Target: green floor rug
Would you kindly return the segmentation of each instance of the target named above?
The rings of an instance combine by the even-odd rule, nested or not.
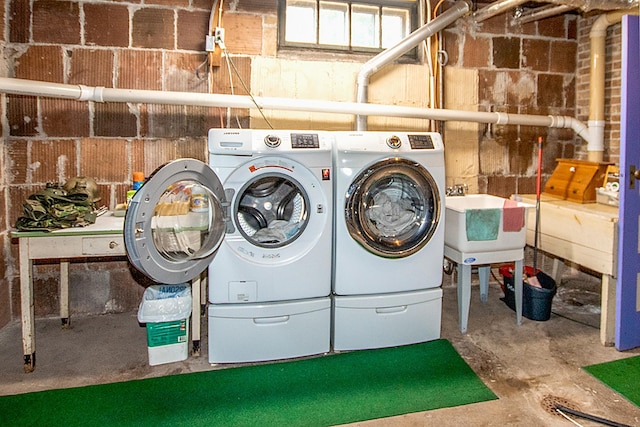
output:
[[[2,426],[112,426],[116,425],[159,426],[327,426],[497,399],[445,339],[430,342],[393,348],[349,352],[286,362],[264,364],[69,389],[61,389],[0,397],[0,416]]]
[[[640,388],[637,383],[640,378],[640,355],[632,357],[604,363],[587,366],[583,369],[608,386],[625,397],[634,404],[640,407]]]

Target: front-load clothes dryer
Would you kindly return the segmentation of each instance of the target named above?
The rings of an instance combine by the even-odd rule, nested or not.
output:
[[[331,294],[332,203],[333,199],[331,133],[316,131],[211,129],[209,133],[210,166],[222,182],[226,196],[229,220],[225,238],[209,268],[209,359],[211,363],[241,362],[278,359],[327,352],[330,347]]]
[[[333,347],[337,350],[346,350],[383,347],[427,341],[440,337],[442,289],[442,263],[444,247],[444,193],[445,179],[443,142],[439,134],[419,132],[336,132],[334,136],[335,209],[334,262],[334,277],[333,282],[334,302]]]
[[[332,163],[330,134],[312,131],[267,131],[228,129],[212,129],[209,134],[210,165],[194,159],[178,159],[158,168],[134,195],[126,213],[124,234],[127,253],[132,265],[156,282],[170,284],[189,282],[208,268],[209,301],[208,321],[209,360],[212,364],[269,360],[324,353],[330,350],[332,214]]]

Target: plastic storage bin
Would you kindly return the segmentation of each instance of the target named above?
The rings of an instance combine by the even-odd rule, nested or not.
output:
[[[523,316],[531,320],[540,321],[545,321],[550,318],[552,305],[552,301],[557,289],[555,281],[549,276],[538,270],[535,275],[542,287],[538,288],[527,283],[523,283],[523,303],[522,312]],[[503,299],[507,306],[515,311],[515,293],[513,275],[513,266],[502,266],[499,270],[504,280],[504,285],[503,290],[505,295]],[[525,266],[523,270],[528,277],[534,276],[533,267]]]
[[[151,285],[144,291],[143,298],[138,311],[138,321],[146,324],[149,365],[156,365],[185,360],[188,356],[188,341],[189,319],[191,313],[192,299],[190,286],[186,284],[178,285]]]

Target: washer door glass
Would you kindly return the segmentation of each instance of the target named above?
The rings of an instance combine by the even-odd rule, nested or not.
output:
[[[131,263],[144,274],[156,282],[170,284],[184,283],[199,275],[210,263],[223,240],[226,226],[225,203],[224,191],[218,178],[211,168],[202,162],[192,159],[180,159],[169,163],[158,169],[153,174],[135,194],[129,204],[125,219],[124,233],[126,250]]]
[[[405,257],[417,252],[426,245],[434,233],[440,219],[441,205],[437,184],[431,174],[421,164],[402,158],[390,158],[375,163],[361,172],[352,182],[346,195],[345,212],[346,225],[351,236],[370,252],[386,258],[396,258]]]
[[[305,228],[309,219],[309,199],[301,184],[291,177],[278,173],[269,173],[246,184],[239,192],[234,208],[236,223],[239,230],[245,239],[254,245],[265,248],[278,248],[289,244],[299,237]]]

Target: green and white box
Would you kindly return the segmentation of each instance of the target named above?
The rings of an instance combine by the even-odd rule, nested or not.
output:
[[[182,319],[177,321],[153,323],[147,323],[147,338],[149,362],[151,366],[185,360],[188,356],[188,319]]]

